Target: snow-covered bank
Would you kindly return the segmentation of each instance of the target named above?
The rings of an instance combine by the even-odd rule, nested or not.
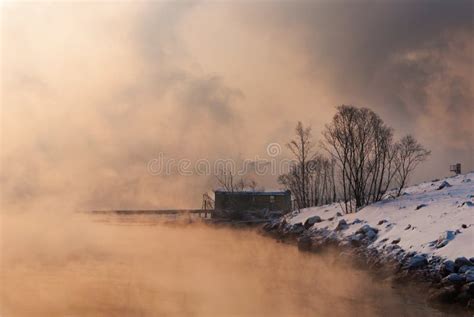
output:
[[[452,303],[456,302],[474,308],[474,173],[460,175],[442,180],[427,182],[407,188],[402,196],[397,198],[387,198],[364,208],[356,213],[344,215],[340,205],[335,204],[304,209],[299,212],[294,212],[277,221],[265,225],[264,229],[282,238],[297,238],[299,249],[318,251],[326,245],[336,245],[343,251],[341,255],[352,257],[358,261],[362,260],[368,268],[389,268],[397,277],[420,280],[430,283],[430,298],[436,301]]]
[[[458,256],[474,257],[474,172],[464,175],[460,175],[443,180],[431,182],[427,182],[407,188],[404,195],[395,199],[387,199],[364,208],[356,213],[342,215],[342,210],[338,204],[310,208],[294,213],[287,218],[287,222],[293,225],[299,223],[304,224],[307,219],[316,216],[320,217],[322,221],[314,224],[310,230],[327,229],[334,232],[340,221],[344,219],[347,224],[347,229],[337,231],[337,236],[342,240],[353,235],[358,230],[366,224],[379,230],[376,238],[372,241],[371,246],[380,250],[399,240],[398,244],[403,250],[434,255],[453,260]]]

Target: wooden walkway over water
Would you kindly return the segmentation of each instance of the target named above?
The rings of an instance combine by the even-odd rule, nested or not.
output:
[[[213,209],[120,209],[118,210],[92,210],[91,212],[95,214],[105,214],[128,215],[173,215],[178,216],[183,215],[183,216],[192,214],[193,215],[198,216],[202,218],[211,218],[214,211]]]

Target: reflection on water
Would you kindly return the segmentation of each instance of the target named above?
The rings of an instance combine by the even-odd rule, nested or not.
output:
[[[299,253],[295,247],[278,243],[271,239],[262,237],[252,231],[213,228],[198,224],[174,226],[159,224],[158,219],[148,218],[96,218],[80,219],[76,215],[68,221],[37,222],[14,221],[4,224],[2,235],[1,302],[0,311],[3,316],[264,316],[443,316],[412,295],[401,295],[387,283],[375,281],[365,272],[356,270],[329,254],[317,255]]]

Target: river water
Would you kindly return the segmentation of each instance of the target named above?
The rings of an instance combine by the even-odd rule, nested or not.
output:
[[[412,292],[393,288],[390,283],[372,278],[367,272],[356,269],[329,253],[322,255],[300,253],[296,248],[259,235],[253,231],[211,227],[200,224],[163,224],[152,218],[94,218],[98,216],[83,216],[72,221],[56,220],[46,225],[47,221],[12,221],[2,226],[1,289],[0,316],[205,316],[427,316],[443,316],[448,315],[426,305],[422,298]]]

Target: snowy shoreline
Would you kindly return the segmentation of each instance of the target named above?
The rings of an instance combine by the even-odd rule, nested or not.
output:
[[[348,256],[366,265],[370,270],[389,271],[399,280],[423,282],[429,285],[429,297],[432,302],[455,303],[474,309],[474,172],[444,179],[424,183],[406,188],[403,195],[397,198],[388,198],[368,206],[355,213],[343,215],[339,205],[335,204],[304,209],[267,224],[263,227],[264,231],[278,238],[296,241],[300,250],[317,252],[331,246],[336,246],[343,256]]]

